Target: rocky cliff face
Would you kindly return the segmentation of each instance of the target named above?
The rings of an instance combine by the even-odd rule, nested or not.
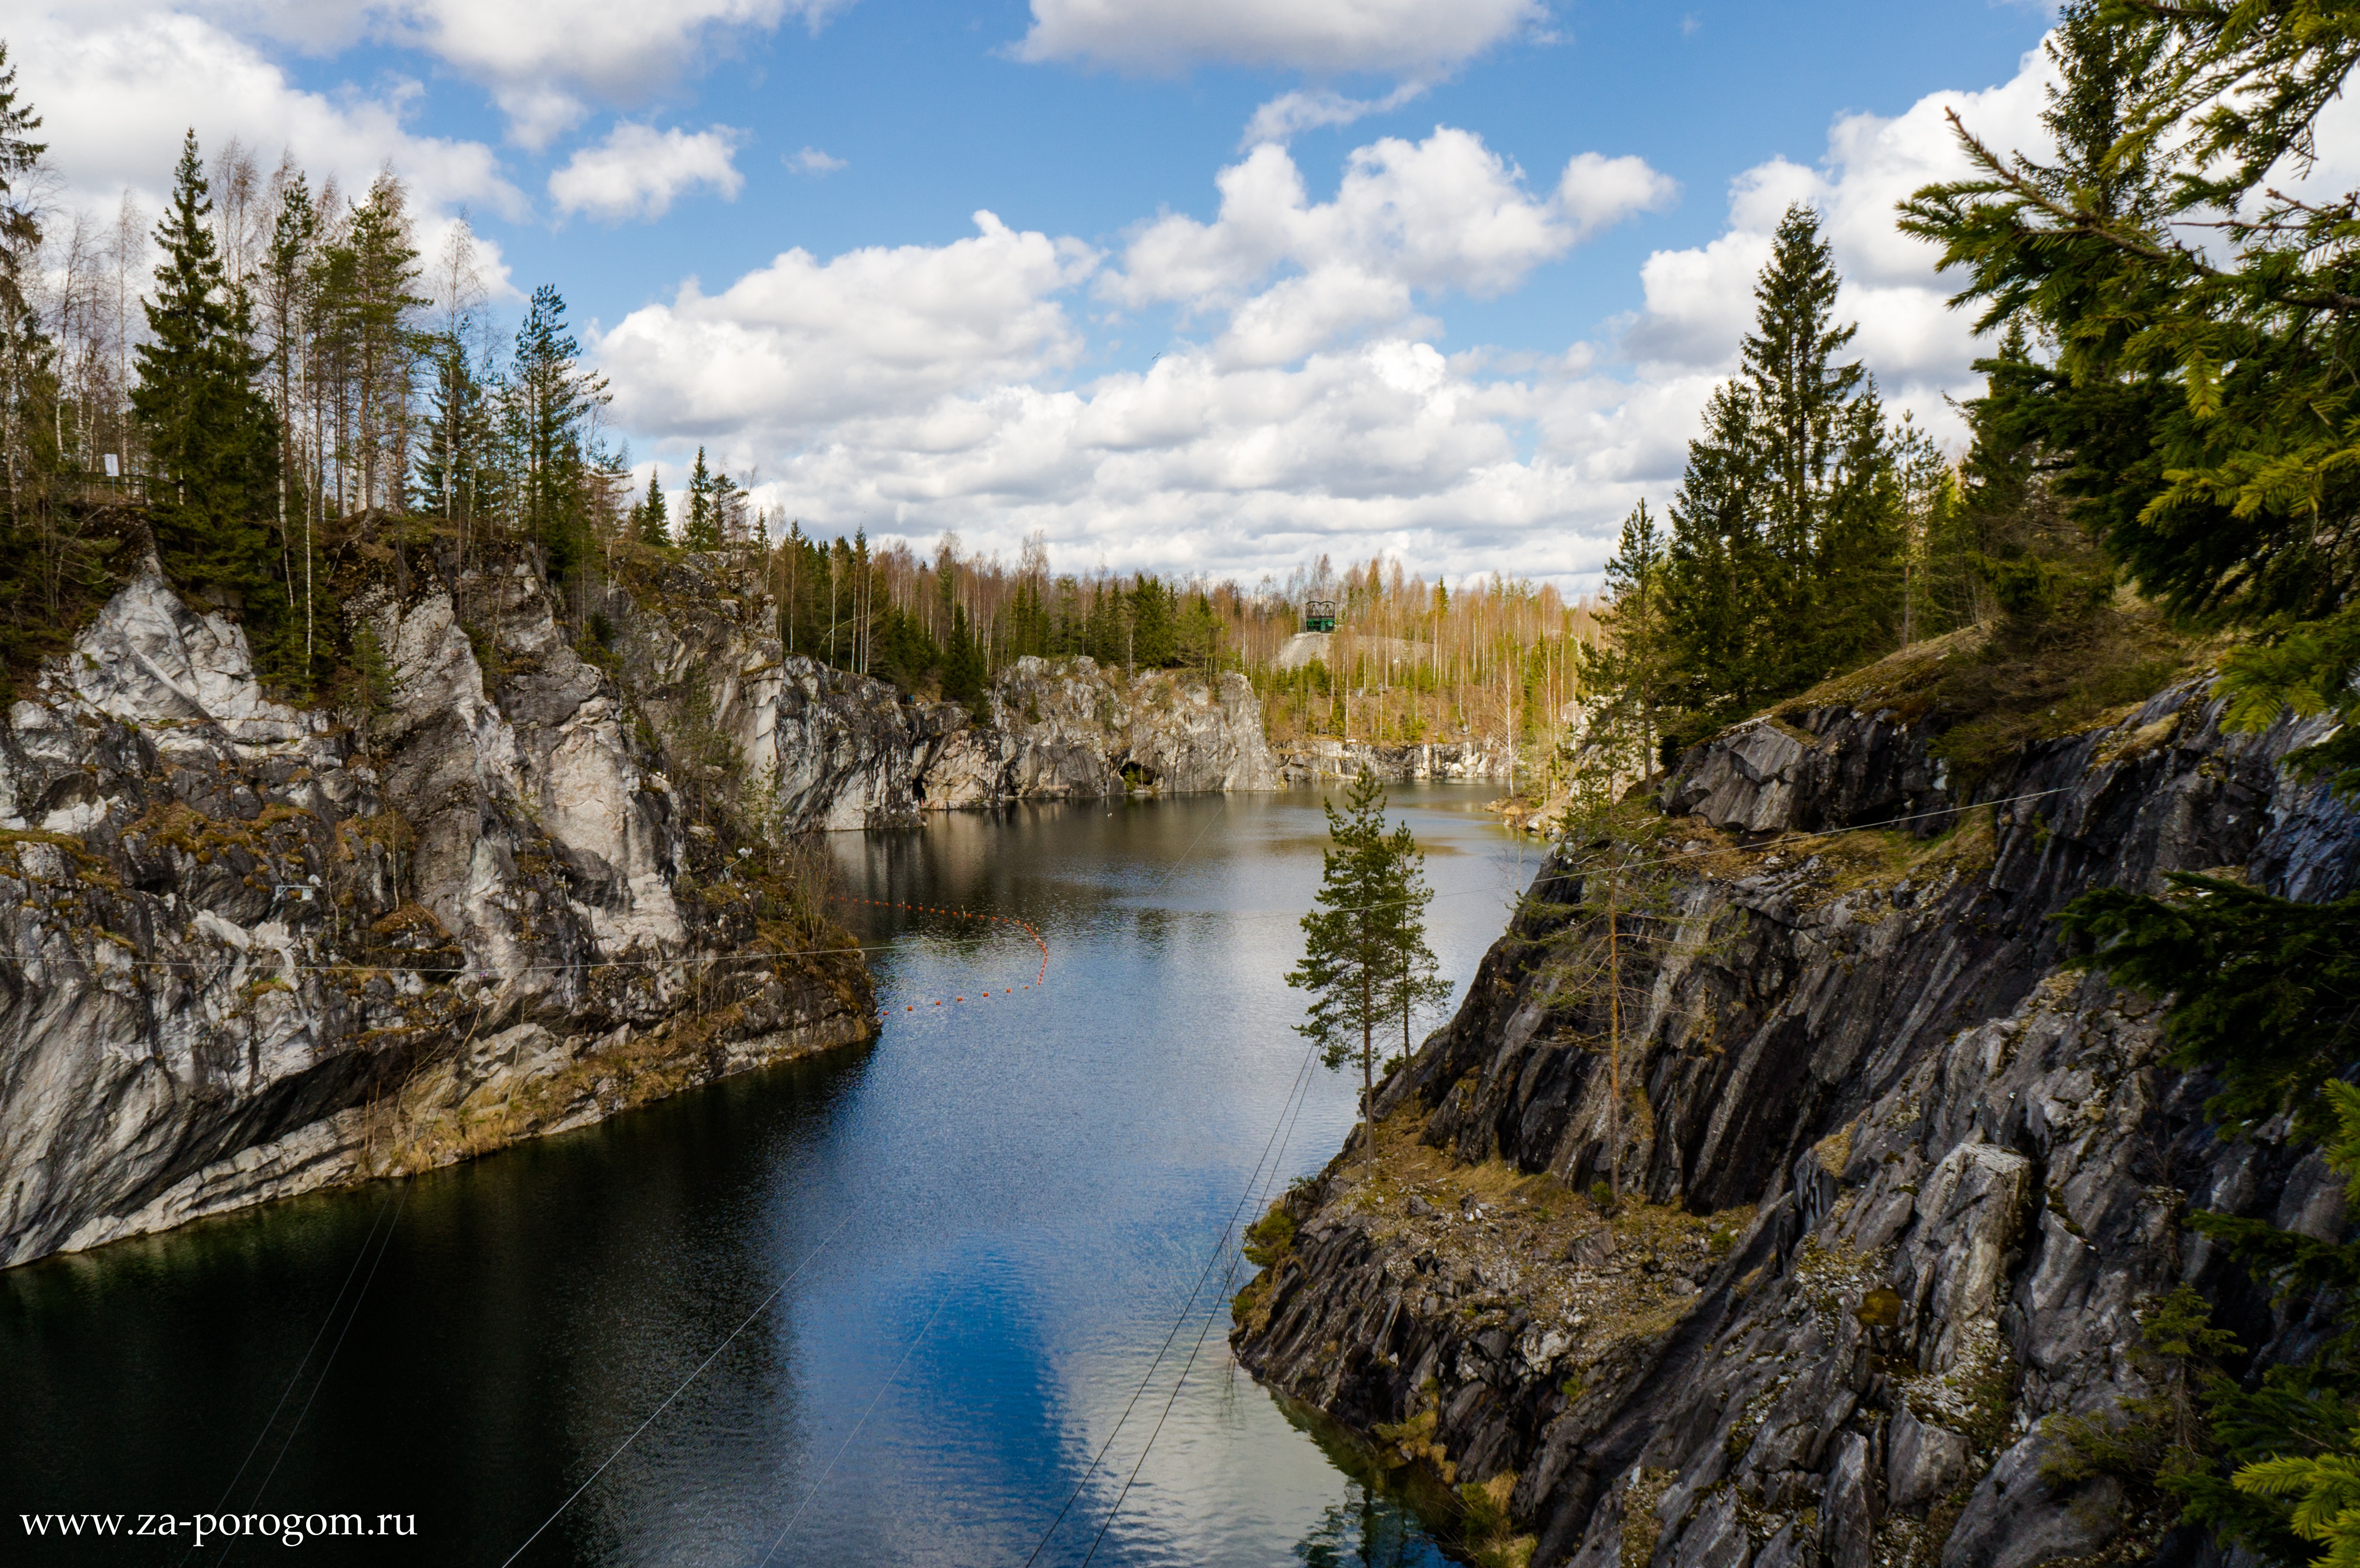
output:
[[[1509,773],[1509,757],[1504,748],[1480,741],[1393,745],[1323,738],[1302,745],[1281,755],[1279,775],[1289,785],[1308,785],[1324,779],[1348,779],[1368,774],[1387,781],[1403,781],[1505,779]]]
[[[672,565],[646,606],[618,592],[606,605],[627,668],[645,671],[655,707],[668,726],[717,736],[779,826],[789,830],[880,828],[914,822],[924,811],[1004,805],[1021,800],[1093,800],[1140,789],[1169,793],[1277,789],[1285,779],[1265,740],[1260,702],[1244,677],[1150,670],[1129,677],[1088,659],[1022,659],[996,679],[979,718],[956,703],[915,702],[888,682],[847,673],[782,650],[768,599],[735,596],[707,563],[688,557]]]
[[[265,695],[238,628],[179,599],[151,565],[12,706],[0,751],[0,1266],[101,1243],[290,1192],[443,1163],[759,1064],[871,1035],[874,1010],[862,963],[724,808],[676,785],[672,773],[695,769],[649,726],[629,670],[589,662],[574,648],[536,574],[423,576],[405,594],[380,582],[348,599],[348,616],[383,664],[336,711],[291,709]]]
[[[1630,1199],[1611,1214],[1584,1196],[1605,1170],[1611,1093],[1568,868],[1553,863],[1480,972],[1461,1012],[1382,1086],[1377,1159],[1355,1148],[1288,1203],[1293,1242],[1239,1300],[1238,1354],[1259,1377],[1371,1434],[1387,1462],[1436,1467],[1505,1518],[1491,1548],[1502,1559],[1601,1568],[2199,1561],[2201,1543],[2163,1532],[2113,1480],[2050,1485],[2044,1417],[2110,1411],[2148,1389],[2138,1314],[2183,1280],[2264,1360],[2300,1357],[2319,1340],[2311,1305],[2274,1306],[2180,1220],[2191,1207],[2263,1216],[2324,1236],[2342,1226],[2341,1192],[2314,1157],[2297,1160],[2270,1136],[2223,1145],[2205,1126],[2206,1083],[2161,1064],[2154,1004],[2065,968],[2049,916],[2092,886],[2157,888],[2165,871],[2234,869],[2277,894],[2324,900],[2360,883],[2360,821],[2278,767],[2303,730],[2231,735],[2200,684],[2168,691],[2103,728],[2033,746],[1961,802],[1920,733],[1892,713],[1837,705],[1738,728],[1689,757],[1666,789],[1678,870],[1625,1042],[1622,1167]]]
[[[955,736],[928,774],[925,792],[929,804],[947,808],[1030,799],[1091,799],[1142,788],[1167,793],[1271,790],[1281,787],[1280,768],[1265,740],[1260,701],[1244,677],[1232,671],[1212,679],[1172,671],[1143,671],[1127,679],[1085,657],[1054,663],[1028,656],[997,680],[989,699],[990,723]]]

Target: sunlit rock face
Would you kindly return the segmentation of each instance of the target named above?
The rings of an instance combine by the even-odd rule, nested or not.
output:
[[[610,594],[621,661],[668,724],[720,736],[728,769],[740,768],[762,811],[786,830],[849,830],[910,824],[925,811],[998,806],[1026,800],[1091,800],[1139,789],[1170,794],[1275,789],[1287,781],[1265,738],[1261,702],[1242,675],[1152,670],[1128,674],[1087,659],[1022,658],[1000,674],[976,713],[956,703],[919,701],[886,681],[845,672],[781,647],[771,602],[759,595],[732,596],[710,562],[689,557],[676,563],[646,603]]]
[[[2360,819],[2279,764],[2317,724],[2232,735],[2202,681],[2164,691],[2115,723],[2028,746],[1961,797],[1908,724],[1838,704],[1737,728],[1688,756],[1661,786],[1675,873],[1664,903],[1626,942],[1621,1115],[1610,1117],[1606,1006],[1597,984],[1602,928],[1577,915],[1575,872],[1552,859],[1456,1016],[1381,1085],[1378,1161],[1348,1149],[1322,1182],[1288,1201],[1297,1228],[1278,1262],[1241,1296],[1237,1351],[1254,1373],[1459,1484],[1496,1482],[1534,1564],[2017,1564],[2062,1559],[2136,1562],[2172,1548],[2109,1480],[2051,1484],[2043,1421],[2148,1393],[2138,1313],[2183,1281],[2264,1361],[2304,1359],[2334,1326],[2333,1303],[2272,1300],[2182,1221],[2191,1208],[2256,1216],[2331,1236],[2344,1222],[2336,1180],[2273,1127],[2240,1144],[2215,1139],[2202,1108],[2212,1084],[2164,1063],[2157,1003],[2064,966],[2051,914],[2095,886],[2158,889],[2170,870],[2227,871],[2279,895],[2324,901],[2360,887]],[[1610,1215],[1587,1196],[1606,1173],[1616,1136],[1625,1202]]]
[[[286,1193],[442,1163],[769,1061],[866,1037],[874,1028],[867,979],[856,956],[716,964],[754,947],[765,894],[727,853],[745,829],[730,796],[687,798],[671,779],[680,761],[628,676],[585,660],[536,573],[403,571],[408,592],[374,581],[345,601],[346,632],[378,650],[377,686],[308,710],[273,698],[256,677],[243,631],[177,596],[150,562],[10,707],[0,754],[0,1266],[100,1243]]]

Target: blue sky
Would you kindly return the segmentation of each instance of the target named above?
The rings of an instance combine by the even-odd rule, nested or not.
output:
[[[62,204],[112,212],[126,186],[154,202],[183,123],[358,185],[388,161],[410,183],[430,260],[463,210],[481,242],[497,310],[543,280],[558,285],[617,394],[612,415],[639,459],[677,465],[701,441],[804,523],[1011,553],[1038,528],[1058,566],[1278,575],[1308,555],[1396,552],[1426,572],[1518,572],[1582,586],[1632,501],[1669,495],[1697,408],[1732,354],[1768,228],[1789,199],[1826,212],[1866,357],[1890,397],[1949,435],[1972,349],[1918,248],[1890,235],[1891,201],[1956,165],[1939,114],[1953,103],[2005,143],[2035,135],[2044,9],[2020,4],[1656,6],[1558,0],[1060,0],[944,8],[900,0],[591,0],[569,6],[410,0],[372,5],[17,0],[1,25],[51,136]]]

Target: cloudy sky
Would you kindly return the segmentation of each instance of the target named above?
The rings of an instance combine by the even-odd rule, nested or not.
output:
[[[616,395],[612,412],[639,464],[676,485],[699,443],[805,528],[932,541],[945,529],[1006,555],[1042,528],[1057,568],[1280,575],[1309,556],[1393,552],[1428,574],[1508,572],[1585,586],[1633,500],[1669,496],[1702,398],[1731,364],[1771,227],[1790,200],[1827,212],[1863,354],[1888,397],[1950,436],[1974,347],[1918,245],[1892,232],[1893,202],[1958,166],[1941,114],[1951,104],[1995,142],[2029,146],[2039,105],[2046,8],[2024,3],[1799,0],[1785,5],[1586,0],[0,0],[0,33],[46,125],[64,202],[114,209],[127,187],[154,205],[188,125],[210,151],[230,136],[358,189],[388,161],[410,181],[430,232],[463,211],[484,240],[508,311],[537,283],[555,283]]]

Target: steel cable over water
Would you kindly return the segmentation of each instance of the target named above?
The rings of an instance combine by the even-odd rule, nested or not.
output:
[[[955,1283],[945,1285],[932,1312],[853,1427],[821,1474],[807,1489],[803,1499],[759,1561],[756,1568],[766,1568],[786,1538],[888,1392],[930,1331],[955,1288]]]
[[[258,1508],[263,1495],[289,1452],[336,1357],[357,1316],[368,1289],[391,1246],[395,1231],[412,1187],[405,1181],[370,1269],[322,1368],[270,1467],[257,1488],[253,1505]],[[216,1564],[225,1563],[238,1541],[235,1538],[227,1542]]]
[[[300,1381],[305,1368],[342,1307],[344,1295],[377,1238],[377,1230],[395,1201],[396,1194],[388,1191],[381,1200],[366,1235],[318,1329],[245,1457],[228,1483],[216,1507],[216,1511],[226,1508],[241,1478],[262,1445],[286,1402]],[[183,1563],[197,1551],[193,1541],[183,1552]]]
[[[849,1214],[809,1252],[800,1263],[763,1298],[663,1401],[658,1405],[535,1530],[502,1562],[501,1568],[508,1568],[596,1481],[599,1476],[648,1429],[744,1330],[759,1318],[848,1225],[853,1215]]]
[[[1108,1454],[1193,1312],[1195,1303],[1216,1264],[1229,1251],[1229,1243],[1240,1218],[1252,1201],[1257,1184],[1264,1184],[1265,1166],[1273,1177],[1283,1156],[1282,1127],[1291,1138],[1290,1106],[1296,1116],[1307,1094],[1311,1067],[1317,1051],[1316,1043],[1306,1051],[1262,1151],[1251,1173],[1245,1189],[1218,1238],[1215,1247],[1167,1336],[1114,1426],[1025,1562],[1025,1568],[1032,1567]]]
[[[1223,1303],[1230,1299],[1241,1253],[1231,1250],[1220,1293],[1217,1296],[1167,1401],[1121,1490],[1118,1494],[1083,1561],[1083,1568],[1088,1567],[1142,1470],[1184,1386]],[[1296,1100],[1292,1114],[1286,1114],[1285,1130],[1262,1181],[1262,1206],[1267,1206],[1302,1107],[1308,1098],[1307,1092]]]

